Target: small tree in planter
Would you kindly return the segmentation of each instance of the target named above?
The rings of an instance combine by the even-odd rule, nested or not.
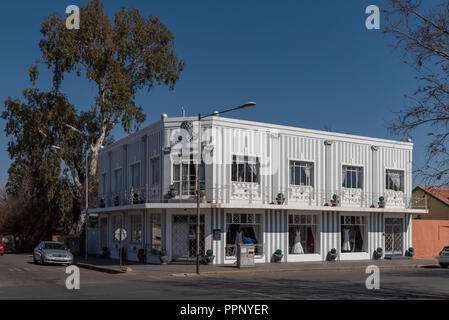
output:
[[[339,202],[338,197],[336,194],[333,194],[332,198],[330,202],[331,202],[332,206],[337,206]]]
[[[114,206],[119,206],[120,204],[119,197],[117,194],[114,199]]]
[[[168,194],[167,192],[169,198],[173,198],[176,197],[177,193],[176,192],[176,188],[174,184],[171,184],[169,187],[169,189]]]
[[[206,251],[206,257],[205,255],[204,260],[205,264],[211,264],[213,261],[215,256],[213,254],[213,250],[210,249]]]
[[[276,198],[277,204],[282,205],[280,204],[284,204],[285,200],[285,198],[283,194],[284,193],[279,192],[281,193],[278,193]]]
[[[159,258],[160,256],[161,264],[166,264],[168,263],[168,259],[167,252],[165,250],[161,250],[160,253]]]
[[[200,198],[204,203],[205,199],[204,199],[205,197],[205,190],[206,188],[205,183],[200,183]]]
[[[378,207],[380,208],[384,208],[385,206],[385,199],[382,195],[381,197],[379,197]]]
[[[273,261],[277,263],[281,262],[283,257],[282,251],[281,249],[277,249],[273,255]]]
[[[414,256],[414,249],[415,248],[411,247],[406,251],[406,255],[412,257]]]
[[[383,249],[379,247],[379,249],[378,247],[374,253],[374,258],[376,259],[380,259],[382,256]]]
[[[334,248],[333,248],[328,252],[327,259],[329,261],[335,261],[335,260],[337,256],[337,250]]]

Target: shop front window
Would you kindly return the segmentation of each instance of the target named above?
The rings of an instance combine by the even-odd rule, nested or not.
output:
[[[263,255],[263,245],[262,222],[262,214],[233,213],[228,213],[226,216],[226,256],[231,257],[237,255],[237,245],[252,242],[255,244],[255,255]]]
[[[152,252],[160,252],[161,248],[162,238],[161,217],[161,214],[157,213],[155,213],[150,215],[150,220],[151,228],[150,226],[151,234],[151,246]]]
[[[140,215],[131,215],[130,218],[130,224],[131,238],[131,242],[136,243],[140,243],[142,240],[142,216]]]
[[[366,238],[366,220],[364,216],[341,216],[341,252],[368,252],[366,247],[367,243]]]
[[[318,238],[318,230],[317,215],[305,215],[289,214],[289,254],[307,254],[318,253],[319,248],[317,244]]]

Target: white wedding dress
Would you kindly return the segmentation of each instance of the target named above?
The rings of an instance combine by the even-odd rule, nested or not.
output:
[[[349,236],[350,229],[344,229],[344,238],[342,251],[346,251],[347,252],[351,251],[350,237]]]
[[[296,233],[295,242],[292,250],[292,254],[303,254],[304,252],[301,242],[301,234],[299,230]]]

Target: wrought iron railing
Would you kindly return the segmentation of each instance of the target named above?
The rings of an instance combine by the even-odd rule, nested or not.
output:
[[[306,207],[311,206],[324,206],[364,208],[382,208],[427,209],[427,199],[423,197],[415,197],[409,196],[403,192],[393,191],[386,191],[382,193],[369,193],[359,189],[321,190],[306,186],[291,186],[284,188],[263,187],[259,184],[253,183],[232,183],[231,185],[207,187],[201,189],[200,199],[202,203],[221,204],[267,204]],[[96,207],[106,207],[126,205],[135,205],[145,203],[196,203],[196,191],[187,195],[179,194],[178,190],[172,186],[166,188],[143,186],[131,188],[125,191],[100,194],[96,200]]]

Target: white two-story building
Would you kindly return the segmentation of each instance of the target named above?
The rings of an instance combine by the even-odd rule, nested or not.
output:
[[[404,255],[412,243],[412,213],[427,214],[425,199],[412,199],[412,143],[372,138],[212,116],[201,121],[202,163],[200,172],[201,190],[201,255],[212,248],[216,264],[231,264],[236,262],[236,243],[242,242],[242,237],[250,237],[256,242],[256,262],[270,262],[275,251],[281,248],[284,262],[312,261],[324,261],[331,250],[336,249],[339,260],[372,259],[377,248],[382,248],[384,255]],[[145,250],[147,262],[158,262],[157,253],[165,249],[170,260],[194,259],[196,255],[196,171],[198,124],[195,117],[169,118],[164,114],[161,120],[135,133],[104,148],[99,154],[99,188],[98,207],[89,210],[99,215],[100,247],[108,247],[112,258],[119,257],[119,243],[114,237],[114,231],[122,226],[128,231],[124,246],[128,260],[137,260],[138,249]]]

